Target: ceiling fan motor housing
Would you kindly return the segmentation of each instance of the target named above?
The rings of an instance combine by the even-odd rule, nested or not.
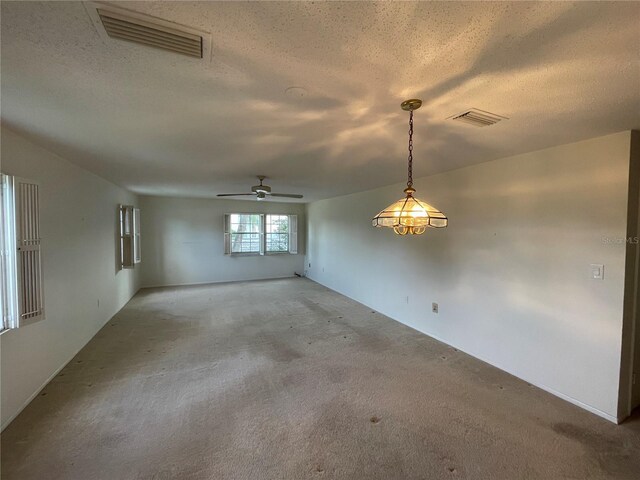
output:
[[[258,186],[254,186],[251,188],[252,192],[256,193],[260,192],[267,193],[271,193],[271,187],[266,185],[256,185]]]

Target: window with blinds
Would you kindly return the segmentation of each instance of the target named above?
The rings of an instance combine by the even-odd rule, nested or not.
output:
[[[35,182],[2,174],[2,191],[0,245],[1,254],[0,273],[2,280],[2,291],[0,295],[0,310],[2,314],[2,329],[19,327],[45,318],[41,255],[41,244],[39,218],[39,186]]]

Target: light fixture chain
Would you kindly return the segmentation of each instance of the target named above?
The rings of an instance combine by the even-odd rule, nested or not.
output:
[[[408,180],[407,185],[410,189],[413,183],[412,174],[412,164],[413,156],[412,158],[413,146],[413,110],[410,110],[409,125],[409,134],[408,157]]]

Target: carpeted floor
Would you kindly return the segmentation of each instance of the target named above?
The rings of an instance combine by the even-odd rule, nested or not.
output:
[[[352,480],[439,479],[515,480],[524,479],[640,479],[640,418],[636,417],[618,427],[379,314],[362,305],[303,278],[141,291],[43,391],[2,434],[2,480],[78,480],[163,479],[268,480],[339,479]]]

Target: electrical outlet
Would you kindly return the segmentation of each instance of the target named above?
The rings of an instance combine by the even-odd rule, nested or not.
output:
[[[436,302],[432,303],[432,313],[438,314],[438,303],[434,303]]]
[[[308,266],[308,268],[311,268],[311,263],[309,263]]]
[[[406,296],[406,303],[409,304],[409,296]]]

